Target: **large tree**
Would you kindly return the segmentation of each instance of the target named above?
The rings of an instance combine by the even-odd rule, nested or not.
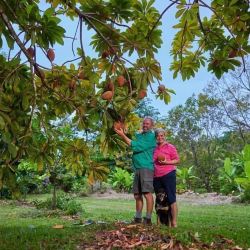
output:
[[[170,8],[176,8],[177,32],[172,42],[172,49],[173,61],[171,67],[175,78],[179,72],[184,80],[194,75],[202,65],[206,65],[217,77],[243,63],[243,69],[245,64],[244,56],[249,52],[248,40],[249,36],[249,2],[242,0],[214,0],[209,4],[202,0],[196,0],[192,2],[183,0],[169,1],[161,15],[153,5],[154,1],[140,0],[112,0],[108,1],[98,0],[48,0],[46,6],[44,1],[20,0],[0,0],[0,46],[8,47],[0,57],[0,122],[1,164],[11,171],[21,158],[29,157],[34,147],[32,120],[36,118],[43,133],[49,135],[48,130],[54,121],[70,116],[74,125],[86,134],[90,133],[95,134],[103,152],[113,150],[122,143],[114,134],[112,128],[114,121],[121,123],[125,122],[135,124],[135,119],[131,119],[131,112],[140,100],[146,96],[148,86],[156,82],[161,85],[161,67],[155,56],[162,43],[160,26],[162,16],[167,13]],[[72,48],[75,58],[65,58],[65,62],[58,65],[53,63],[57,52],[52,49],[57,44],[63,45],[68,36],[66,31],[61,22],[67,19],[77,23],[75,33],[72,38]],[[84,36],[88,30],[93,33],[90,44],[97,53],[91,57],[86,55],[84,44]],[[158,86],[157,95],[167,103],[170,101],[171,90],[163,86]],[[207,17],[200,14],[203,8],[210,11]],[[42,53],[48,59],[48,63],[44,64],[41,58]],[[83,145],[87,137],[82,137]],[[0,171],[0,180],[2,180],[2,171]]]
[[[208,192],[212,191],[214,182],[218,177],[218,170],[221,165],[223,157],[223,151],[219,141],[219,133],[220,131],[217,125],[215,115],[210,111],[218,103],[215,100],[205,99],[203,95],[199,95],[198,99],[194,96],[187,99],[184,105],[179,105],[171,110],[166,118],[165,123],[172,135],[172,138],[180,153],[181,157],[181,165],[185,167],[193,166],[194,173],[198,178],[198,186],[204,187]]]
[[[240,136],[242,142],[239,143],[244,145],[250,142],[249,140],[250,122],[250,66],[248,61],[246,64],[246,70],[247,71],[243,72],[242,68],[238,68],[237,70],[226,75],[221,79],[213,79],[204,90],[204,96],[211,100],[217,100],[217,103],[213,111],[214,115],[216,113],[219,118],[216,122],[220,124],[221,130],[235,132]],[[240,146],[242,150],[242,145]]]

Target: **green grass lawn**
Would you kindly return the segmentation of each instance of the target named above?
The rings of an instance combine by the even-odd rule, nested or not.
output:
[[[125,221],[130,221],[134,214],[134,200],[109,200],[89,198],[85,198],[78,198],[84,209],[80,219],[84,221],[90,219],[96,221],[104,221],[108,224],[93,224],[86,227],[73,224],[80,221],[79,219],[75,221],[59,216],[46,215],[40,211],[33,207],[23,206],[19,206],[9,203],[0,203],[0,250],[23,249],[73,249],[82,242],[90,241],[94,240],[95,232],[104,230],[108,230],[112,228],[112,223],[118,220]],[[183,242],[188,242],[190,232],[193,234],[197,233],[204,242],[212,242],[217,235],[222,235],[227,238],[234,240],[237,245],[244,247],[250,247],[250,206],[238,205],[227,205],[223,206],[219,205],[201,206],[179,203],[179,217],[178,228],[174,229],[170,229],[163,226],[161,229],[163,233],[174,235]],[[65,225],[63,229],[53,229],[52,225],[59,224]],[[28,200],[43,198],[46,196],[31,196]],[[153,220],[155,224],[156,219],[154,214]]]

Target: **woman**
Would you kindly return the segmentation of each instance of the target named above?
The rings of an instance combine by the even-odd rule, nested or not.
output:
[[[170,206],[171,210],[171,227],[177,227],[177,215],[176,192],[176,164],[179,163],[179,157],[176,148],[171,144],[166,141],[165,136],[165,131],[162,129],[156,129],[155,134],[157,142],[157,145],[154,151],[154,156],[153,154],[154,162],[154,187],[155,193],[158,193],[158,190],[163,189],[167,195],[167,201]]]

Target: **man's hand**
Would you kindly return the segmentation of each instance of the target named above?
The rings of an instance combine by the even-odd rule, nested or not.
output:
[[[123,137],[125,134],[123,129],[122,128],[116,129],[118,128],[114,128],[114,130],[119,136]]]
[[[114,128],[114,130],[123,140],[126,144],[130,146],[131,144],[131,139],[128,138],[125,134],[123,129],[122,128],[116,129],[118,128]]]

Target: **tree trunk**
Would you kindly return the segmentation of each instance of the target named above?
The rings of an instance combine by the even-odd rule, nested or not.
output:
[[[52,204],[52,208],[53,210],[56,209],[57,204],[56,203],[56,185],[53,186],[53,191]]]

